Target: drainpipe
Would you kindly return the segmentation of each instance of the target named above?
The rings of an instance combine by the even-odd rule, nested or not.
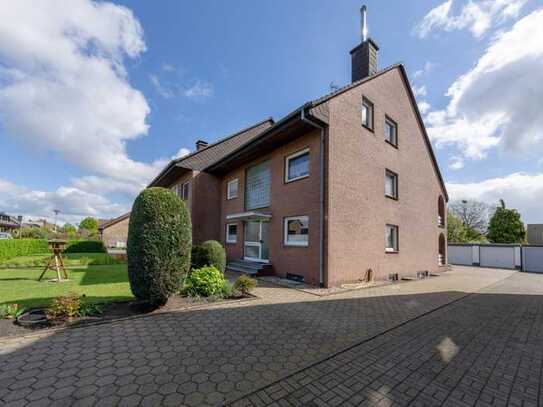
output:
[[[320,203],[319,238],[319,285],[324,286],[324,213],[325,209],[324,207],[325,203],[324,198],[325,191],[324,186],[325,168],[324,161],[325,155],[324,151],[325,145],[325,133],[326,129],[325,127],[310,119],[306,115],[306,106],[301,107],[301,120],[306,123],[320,130]]]

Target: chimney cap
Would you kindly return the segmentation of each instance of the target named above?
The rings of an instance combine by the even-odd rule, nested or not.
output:
[[[375,49],[377,51],[379,50],[379,46],[377,44],[372,38],[368,38],[367,40],[359,44],[349,52],[352,54],[365,44],[366,42],[371,44]]]
[[[209,145],[208,142],[205,141],[200,139],[201,140],[197,140],[195,144],[196,146],[197,151],[198,151],[205,148]]]

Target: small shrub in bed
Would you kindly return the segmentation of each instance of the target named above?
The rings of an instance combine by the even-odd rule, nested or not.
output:
[[[186,279],[185,286],[185,292],[189,295],[193,296],[208,297],[222,294],[222,291],[225,284],[225,279],[223,273],[213,266],[207,266],[193,270]]]
[[[46,312],[49,319],[53,320],[57,320],[70,319],[79,316],[79,311],[82,303],[81,298],[82,297],[75,293],[71,293],[65,296],[60,296],[54,299],[49,307]]]
[[[163,188],[148,188],[140,193],[134,203],[130,218],[127,246],[128,275],[132,292],[137,299],[145,301],[154,306],[159,306],[165,304],[169,296],[177,292],[189,270],[192,244],[192,230],[188,211],[183,201],[170,190]]]
[[[237,291],[243,295],[245,296],[249,295],[251,291],[255,288],[257,284],[256,280],[249,277],[249,276],[243,274],[238,277],[234,283],[233,287],[235,291]]]
[[[212,266],[216,268],[221,272],[224,273],[226,265],[226,255],[224,247],[218,242],[214,240],[209,240],[193,248],[192,255],[192,268],[197,269],[206,266]]]

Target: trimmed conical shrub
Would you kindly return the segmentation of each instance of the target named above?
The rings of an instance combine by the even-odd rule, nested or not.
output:
[[[183,201],[170,190],[163,188],[148,188],[141,192],[135,201],[131,212],[128,235],[127,248],[128,271],[131,290],[136,298],[150,303],[156,306],[164,304],[170,296],[179,290],[183,280],[189,271],[192,245],[192,230],[189,213]]]

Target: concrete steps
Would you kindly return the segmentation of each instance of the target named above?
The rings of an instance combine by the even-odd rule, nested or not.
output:
[[[252,276],[263,275],[268,275],[272,274],[273,269],[271,263],[262,263],[249,261],[239,259],[227,262],[226,269],[230,271],[242,273]]]

